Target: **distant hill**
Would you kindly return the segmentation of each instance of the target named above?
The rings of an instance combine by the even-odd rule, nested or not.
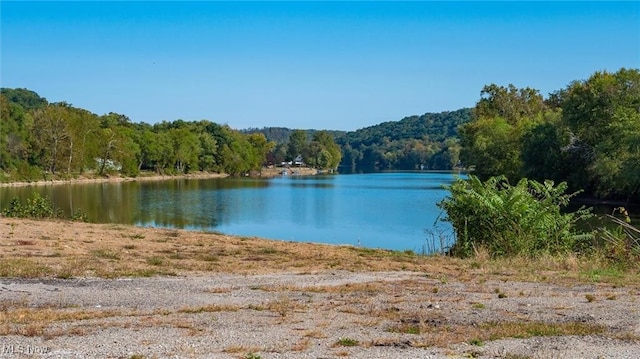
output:
[[[393,169],[401,170],[430,169],[446,170],[455,167],[459,161],[460,148],[457,127],[471,120],[471,108],[464,108],[454,111],[449,111],[437,113],[427,113],[420,116],[410,116],[398,121],[391,121],[349,132],[341,131],[327,131],[334,136],[343,153],[342,166],[350,167],[357,171],[363,171]],[[263,133],[268,141],[273,141],[279,144],[286,144],[293,129],[278,127],[265,127],[261,129],[247,129],[241,131],[247,133]],[[311,138],[316,130],[305,130],[307,137]]]
[[[260,133],[264,134],[268,141],[272,141],[278,144],[284,144],[288,143],[291,133],[295,130],[290,128],[280,127],[264,127],[260,129],[258,128],[252,128],[239,130],[245,134]],[[325,130],[335,138],[339,138],[345,136],[346,132],[347,131]],[[306,129],[307,139],[309,140],[313,137],[314,133],[320,131],[316,129]]]

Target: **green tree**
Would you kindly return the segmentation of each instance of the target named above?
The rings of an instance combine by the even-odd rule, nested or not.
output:
[[[640,70],[623,68],[613,74],[605,71],[594,73],[588,80],[572,82],[562,93],[562,119],[572,132],[574,148],[581,150],[580,157],[587,160],[587,179],[582,183],[601,197],[621,197],[639,200],[640,182],[640,154],[638,147],[640,136]]]
[[[178,128],[170,130],[169,133],[173,143],[175,158],[175,169],[181,173],[186,173],[193,168],[197,169],[199,156],[201,150],[198,136],[190,131],[187,127]]]
[[[487,118],[495,118],[499,117],[504,119],[511,124],[515,124],[521,120],[530,118],[545,110],[546,106],[543,98],[537,90],[529,88],[523,88],[519,89],[510,83],[507,87],[491,84],[483,87],[481,93],[481,97],[474,110],[474,114],[476,119]]]
[[[287,150],[287,154],[288,160],[295,160],[296,156],[301,155],[304,153],[308,143],[307,138],[306,132],[302,130],[295,130],[290,134]]]
[[[522,144],[525,133],[543,121],[543,114],[547,109],[543,98],[538,91],[530,88],[518,89],[511,84],[507,87],[492,84],[484,87],[481,92],[481,98],[474,109],[474,119],[464,125],[459,129],[462,148],[460,155],[461,159],[466,166],[473,167],[476,175],[482,179],[486,179],[492,176],[503,175],[513,181],[523,177],[526,170],[523,165]]]
[[[35,145],[39,153],[42,160],[41,164],[52,174],[56,174],[59,167],[65,164],[64,158],[66,157],[64,154],[72,140],[72,135],[68,120],[70,116],[69,107],[65,104],[51,104],[42,109],[35,112],[34,119],[34,135]]]
[[[312,144],[314,142],[318,144],[317,149],[313,151],[312,156],[316,157],[316,166],[322,169],[336,169],[342,160],[342,153],[340,147],[335,142],[333,136],[326,131],[318,131],[313,136]]]
[[[28,162],[30,151],[30,141],[28,140],[33,130],[33,118],[20,104],[12,102],[3,95],[5,94],[0,94],[0,170],[8,171],[17,168],[21,163],[28,166]]]
[[[275,142],[269,142],[266,138],[264,134],[260,133],[252,133],[254,134],[245,135],[248,141],[253,148],[254,156],[252,167],[256,168],[265,164],[267,160],[267,154],[272,151],[275,146]]]
[[[501,174],[512,180],[521,178],[522,174],[521,149],[520,145],[521,135],[518,127],[512,125],[505,119],[498,117],[496,118],[483,118],[467,124],[460,129],[462,149],[461,154],[461,159],[466,166],[473,166],[474,174],[482,179]]]

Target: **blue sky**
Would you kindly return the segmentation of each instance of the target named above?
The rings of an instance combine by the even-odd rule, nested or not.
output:
[[[98,114],[116,112],[129,116],[133,122],[150,122],[206,119],[236,128],[275,126],[294,128],[352,130],[410,116],[474,106],[485,83],[537,88],[544,94],[566,87],[571,81],[585,79],[598,70],[617,71],[620,67],[640,68],[640,2],[228,2],[16,2],[0,1],[1,87],[28,88],[53,102],[65,101]]]

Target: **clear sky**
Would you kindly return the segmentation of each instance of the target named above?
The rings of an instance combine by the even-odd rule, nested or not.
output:
[[[129,116],[133,122],[148,122],[206,119],[236,128],[274,126],[323,129],[352,130],[410,116],[474,106],[485,83],[537,88],[545,95],[567,86],[573,80],[584,80],[596,71],[640,67],[640,2],[196,2],[14,2],[0,1],[1,58],[0,86],[32,89],[52,102],[65,101],[100,115],[111,111]]]

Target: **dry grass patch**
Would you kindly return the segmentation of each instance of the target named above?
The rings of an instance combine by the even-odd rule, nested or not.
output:
[[[13,227],[14,234],[10,245],[12,250],[2,250],[3,259],[0,269],[0,275],[7,277],[41,277],[50,276],[63,278],[86,275],[87,268],[75,271],[63,265],[71,259],[80,260],[85,259],[92,263],[89,267],[90,275],[108,277],[165,274],[166,267],[173,267],[175,272],[182,274],[207,271],[221,271],[233,273],[259,274],[281,271],[314,272],[328,269],[385,271],[403,268],[420,271],[440,268],[438,260],[381,250],[356,249],[352,247],[266,240],[255,238],[241,238],[212,233],[193,232],[187,231],[59,221],[40,221],[24,219],[0,218],[0,222]],[[9,271],[8,261],[26,259],[51,246],[51,242],[56,243],[56,256],[43,258],[37,262],[14,262]],[[34,245],[16,245],[17,241]],[[51,240],[44,241],[39,239],[44,236]]]
[[[203,306],[195,307],[185,307],[178,310],[178,313],[185,313],[189,314],[200,313],[223,312],[234,312],[244,308],[244,307],[233,305],[227,305],[211,304]]]
[[[444,283],[451,280],[474,281],[484,278],[565,283],[604,281],[614,280],[619,285],[640,285],[640,276],[633,270],[622,272],[608,269],[606,262],[572,256],[556,257],[492,259],[479,254],[478,258],[460,259],[442,256],[422,256],[409,251],[403,252],[355,247],[266,240],[250,237],[236,237],[219,234],[170,229],[143,228],[121,225],[98,224],[52,220],[43,221],[0,217],[0,225],[11,227],[11,241],[0,242],[0,277],[61,277],[92,275],[109,278],[125,276],[144,276],[198,273],[214,271],[241,274],[259,274],[286,271],[309,273],[330,270],[363,271],[393,271],[402,270],[426,273]],[[63,265],[72,259],[89,261],[83,270],[76,270]],[[356,291],[360,289],[345,288],[305,288],[306,291]],[[376,288],[362,288],[361,292],[375,292]]]
[[[228,353],[255,353],[260,352],[260,348],[256,347],[250,347],[242,345],[231,345],[233,346],[228,346],[222,350],[223,352]]]
[[[297,301],[291,300],[288,296],[280,295],[276,299],[272,300],[261,306],[262,310],[266,310],[277,313],[283,318],[289,316],[295,312],[299,310],[306,309],[307,306]]]

